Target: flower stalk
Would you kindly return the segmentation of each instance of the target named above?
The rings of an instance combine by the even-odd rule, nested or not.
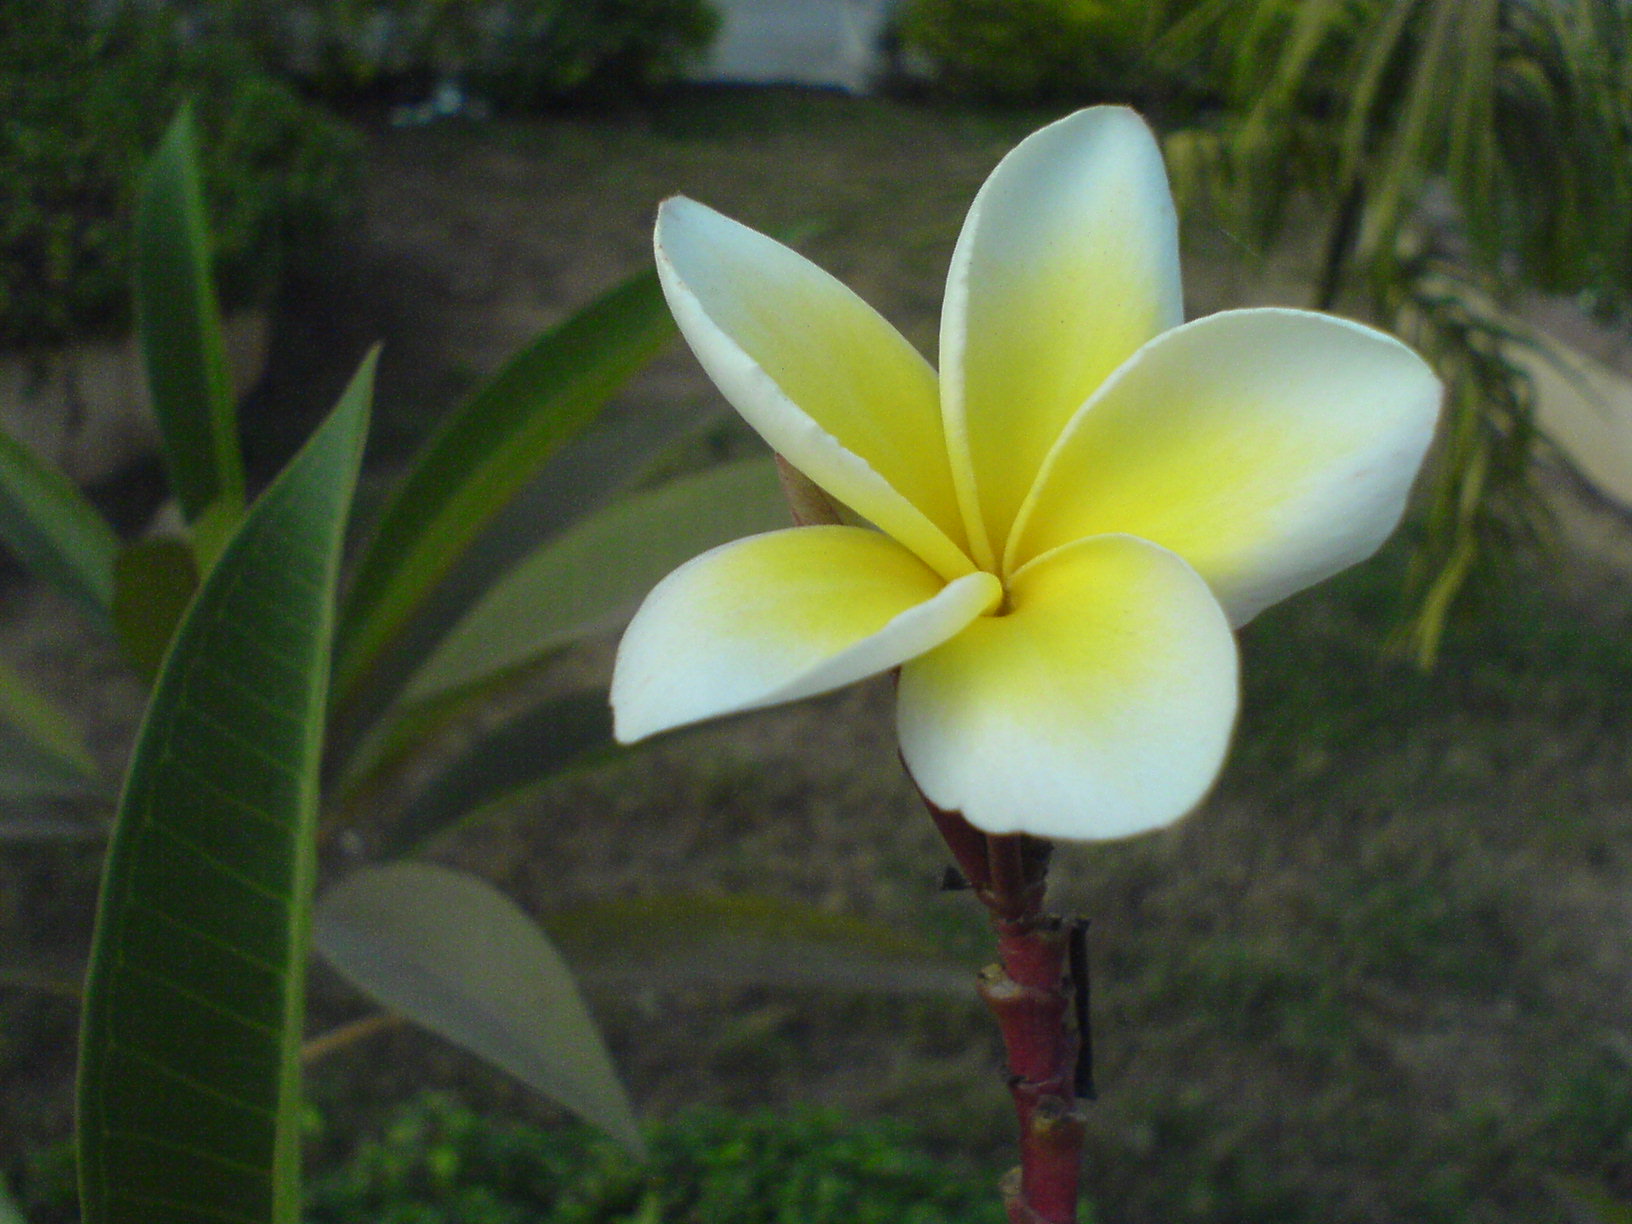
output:
[[[1051,844],[1025,835],[987,835],[959,816],[925,801],[926,805],[976,896],[988,910],[997,937],[999,961],[980,971],[978,991],[998,1022],[1007,1054],[1007,1075],[1019,1125],[1021,1164],[1004,1179],[1003,1188],[1009,1224],[1075,1224],[1085,1130],[1084,1103],[1092,1094],[1085,1011],[1086,965],[1081,942],[1082,924],[1047,912],[1043,908]]]

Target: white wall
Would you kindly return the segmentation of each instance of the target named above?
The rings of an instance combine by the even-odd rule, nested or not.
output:
[[[723,20],[709,55],[692,71],[693,78],[702,81],[799,84],[834,87],[865,93],[884,66],[878,45],[888,14],[897,0],[711,0]]]

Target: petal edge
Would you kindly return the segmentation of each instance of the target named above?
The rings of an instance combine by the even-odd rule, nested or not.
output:
[[[914,555],[880,532],[845,526],[815,526],[755,535],[708,551],[671,573],[648,595],[620,642],[611,689],[615,737],[625,744],[686,724],[813,696],[887,670],[945,641],[998,602],[1002,591],[994,576],[978,571],[947,584]]]

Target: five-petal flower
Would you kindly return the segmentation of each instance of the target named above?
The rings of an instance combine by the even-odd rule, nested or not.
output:
[[[681,331],[725,397],[785,459],[868,525],[798,527],[725,544],[685,564],[652,590],[621,642],[612,687],[616,734],[625,743],[686,723],[811,696],[899,666],[898,725],[904,761],[927,799],[989,832],[1089,840],[1127,835],[1169,823],[1196,805],[1220,770],[1238,702],[1233,629],[1270,604],[1370,555],[1397,524],[1438,415],[1439,384],[1423,361],[1394,338],[1340,318],[1284,309],[1234,310],[1182,324],[1175,216],[1158,147],[1142,120],[1126,109],[1102,107],[1076,113],[1032,135],[1003,160],[976,197],[953,255],[941,327],[939,376],[890,325],[836,280],[784,246],[683,197],[663,205],[656,232],[657,269]]]

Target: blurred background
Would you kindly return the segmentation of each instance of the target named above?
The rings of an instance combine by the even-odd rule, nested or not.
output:
[[[192,100],[251,487],[287,461],[375,340],[384,341],[361,517],[441,416],[537,332],[648,264],[655,205],[681,191],[797,246],[864,296],[933,359],[944,272],[968,202],[1000,156],[1028,131],[1082,104],[1134,104],[1162,136],[1183,221],[1188,315],[1262,302],[1329,309],[1391,329],[1426,353],[1450,388],[1443,431],[1409,520],[1382,557],[1263,616],[1243,633],[1246,704],[1230,766],[1206,806],[1170,831],[1056,855],[1056,905],[1089,917],[1100,1099],[1091,1110],[1087,1191],[1101,1223],[1632,1220],[1632,382],[1632,6],[1603,0],[0,0],[0,425],[61,467],[125,535],[163,520],[166,490],[130,327],[131,220],[141,169],[181,102]],[[709,1224],[776,1220],[781,1187],[866,1174],[947,1212],[879,1219],[976,1219],[1012,1139],[995,1032],[972,990],[914,972],[697,975],[678,961],[582,980],[642,1119],[659,1128],[665,1171],[739,1168],[741,1213]],[[990,953],[980,907],[937,888],[946,857],[896,761],[887,682],[681,734],[516,791],[430,844],[426,857],[479,872],[534,915],[664,894],[770,896],[904,933],[971,973]],[[693,1221],[698,1199],[666,1199],[560,1110],[438,1039],[387,1021],[339,978],[317,971],[308,1075],[314,1220]],[[0,839],[0,1167],[30,1224],[73,1219],[68,1166],[77,999],[110,800],[53,806],[21,782],[4,786]],[[0,658],[75,717],[105,778],[120,776],[146,690],[70,605],[8,561],[0,574]],[[660,476],[762,452],[677,342],[618,394],[607,421],[663,441]],[[537,693],[604,688],[614,633],[556,654],[526,677]],[[360,860],[397,797],[385,792],[332,853]],[[469,728],[437,743],[443,760],[469,745]]]

